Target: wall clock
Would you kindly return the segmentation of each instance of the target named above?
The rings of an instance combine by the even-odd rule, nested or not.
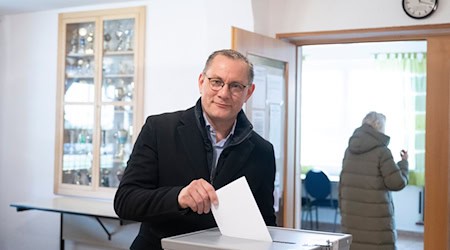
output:
[[[417,19],[421,19],[425,18],[429,16],[435,12],[438,6],[438,0],[402,0],[402,3],[403,9],[407,15],[413,18]]]

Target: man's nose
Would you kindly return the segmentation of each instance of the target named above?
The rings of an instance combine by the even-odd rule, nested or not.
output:
[[[230,86],[229,84],[225,84],[224,82],[224,84],[220,90],[219,89],[219,93],[226,95],[231,95],[231,91]]]

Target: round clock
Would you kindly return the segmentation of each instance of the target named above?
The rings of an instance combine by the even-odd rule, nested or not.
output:
[[[413,18],[418,19],[426,18],[435,12],[438,6],[438,0],[402,0],[402,3],[403,9],[407,15]]]

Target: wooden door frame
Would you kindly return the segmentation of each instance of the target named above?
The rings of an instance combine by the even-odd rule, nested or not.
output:
[[[449,197],[450,191],[449,171],[450,161],[450,106],[449,102],[450,98],[450,47],[450,24],[436,24],[432,25],[404,26],[381,28],[327,31],[277,34],[276,38],[288,41],[298,46],[309,45],[346,43],[369,42],[406,41],[422,40],[427,41],[427,87],[426,110],[426,126],[425,163],[426,167],[425,180],[426,197],[425,201],[424,250],[445,249],[450,249],[449,235],[450,219],[450,201]]]

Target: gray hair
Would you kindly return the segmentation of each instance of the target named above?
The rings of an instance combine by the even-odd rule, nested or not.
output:
[[[219,50],[212,53],[208,58],[206,62],[204,67],[203,72],[207,71],[211,64],[213,59],[218,55],[222,55],[234,60],[238,60],[242,61],[247,64],[248,68],[248,78],[249,84],[253,83],[254,76],[254,72],[253,65],[248,59],[247,57],[237,51],[230,49],[222,49],[224,50]]]
[[[385,131],[385,126],[386,118],[383,114],[372,111],[373,112],[369,112],[364,118],[362,122],[362,124],[367,124],[369,125],[378,131],[382,133],[386,132]]]

